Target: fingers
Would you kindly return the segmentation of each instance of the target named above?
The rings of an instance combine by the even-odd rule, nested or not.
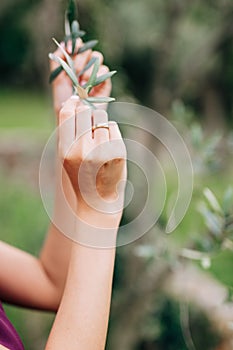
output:
[[[110,161],[120,161],[126,158],[126,149],[117,123],[113,122],[108,123],[108,115],[106,111],[102,110],[95,110],[83,105],[80,106],[78,97],[71,97],[64,105],[59,116],[59,153],[62,160],[74,164],[80,164],[80,159],[83,160],[89,157],[91,161],[98,162],[95,164],[106,164]]]
[[[107,129],[104,124],[107,124],[108,126],[108,115],[106,111],[102,110],[94,110],[93,113],[93,132],[92,136],[95,141],[97,144],[105,142],[109,140],[109,130],[107,125]],[[95,129],[99,124],[99,126],[103,125],[104,126],[96,129]]]

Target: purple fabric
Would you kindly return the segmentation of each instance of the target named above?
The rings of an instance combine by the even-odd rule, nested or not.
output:
[[[8,319],[0,302],[0,345],[2,345],[6,347],[11,350],[24,350],[24,348],[19,336],[13,326]]]

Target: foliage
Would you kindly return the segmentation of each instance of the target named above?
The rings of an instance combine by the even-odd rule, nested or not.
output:
[[[82,26],[88,29],[87,38],[99,37],[101,40],[97,47],[105,53],[106,61],[110,66],[115,66],[119,74],[115,77],[114,94],[124,98],[133,98],[143,104],[150,106],[163,113],[168,113],[175,99],[179,99],[194,110],[200,119],[206,120],[211,127],[222,127],[226,121],[232,124],[232,94],[233,88],[232,59],[233,49],[231,24],[233,15],[232,0],[217,0],[205,2],[201,1],[189,2],[185,0],[177,1],[148,0],[144,2],[137,0],[126,2],[122,0],[108,2],[101,0],[97,3],[92,0],[79,0],[79,18]],[[47,86],[48,67],[46,55],[49,43],[48,38],[53,36],[61,37],[62,12],[63,6],[61,1],[51,3],[47,0],[34,1],[24,0],[2,0],[0,7],[1,47],[0,56],[2,83],[7,84],[21,84],[26,81],[29,87]],[[9,66],[11,60],[15,61]]]
[[[210,321],[202,311],[193,305],[190,308],[190,324],[186,325],[182,325],[179,319],[175,316],[180,313],[180,306],[178,302],[165,297],[166,296],[161,296],[159,302],[157,301],[152,312],[144,322],[144,339],[138,347],[138,350],[148,350],[156,348],[170,350],[176,349],[183,350],[189,349],[185,342],[183,333],[185,331],[182,327],[188,327],[188,333],[192,328],[192,334],[195,341],[196,348],[199,349],[205,348],[205,350],[210,350],[219,344],[220,337],[218,334],[214,334],[214,330],[211,325]],[[205,333],[199,331],[202,329]]]
[[[78,77],[77,75],[74,63],[73,57],[86,51],[93,48],[99,42],[95,40],[89,41],[85,43],[76,51],[76,44],[77,40],[85,35],[84,31],[80,30],[80,26],[76,18],[76,5],[74,0],[69,0],[65,18],[65,36],[64,40],[65,44],[65,48],[61,45],[54,39],[53,40],[63,54],[66,60],[64,60],[54,54],[50,53],[49,58],[60,65],[51,73],[50,78],[50,82],[57,78],[58,75],[64,70],[72,82],[75,94],[79,96],[82,101],[93,108],[95,108],[94,103],[106,103],[114,101],[116,99],[109,97],[90,97],[89,95],[92,89],[96,86],[103,83],[106,80],[112,77],[116,72],[116,71],[109,72],[101,76],[97,76],[100,65],[99,58],[91,58],[82,71],[78,73]],[[80,81],[81,77],[86,71],[92,67],[93,66],[92,72],[90,77],[88,81],[83,85]],[[71,55],[69,55],[68,50],[68,45],[71,40],[72,46]]]

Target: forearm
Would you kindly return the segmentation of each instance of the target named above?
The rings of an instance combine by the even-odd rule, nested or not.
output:
[[[40,260],[44,270],[56,287],[61,298],[66,281],[71,251],[71,240],[66,236],[71,237],[75,229],[75,217],[74,213],[76,206],[76,198],[75,196],[69,180],[64,170],[61,170],[60,163],[57,163],[56,176],[56,190],[55,197],[53,221],[50,225],[47,236],[40,254]]]
[[[81,245],[77,243],[72,243],[72,250],[70,263],[68,277],[63,297],[45,350],[62,349],[76,350],[80,349],[85,350],[103,350],[105,346],[109,315],[115,254],[115,248],[104,249],[87,247]],[[108,233],[112,235],[112,242],[116,240],[116,233],[119,222],[115,223],[113,229],[109,229]],[[96,236],[101,230],[96,228]],[[94,220],[91,225],[95,225]]]
[[[32,308],[51,310],[57,311],[62,296],[66,280],[68,270],[71,248],[71,240],[66,237],[52,222],[51,224],[39,258],[37,258],[19,249],[10,246],[4,243],[0,243],[0,264],[3,268],[0,269],[0,299],[12,303]],[[59,218],[62,218],[65,230],[74,230],[75,219],[69,207],[65,206],[66,201],[62,192],[64,189],[68,202],[75,208],[76,204],[76,200],[73,196],[73,191],[70,185],[69,179],[63,176],[63,180],[57,178],[56,195],[54,214],[54,221],[56,225]],[[61,187],[61,180],[63,182]]]
[[[41,262],[33,256],[21,250],[0,241],[0,258],[1,262],[0,277],[0,299],[7,302],[28,307],[32,307],[42,309],[54,310],[58,307],[59,301],[59,297],[56,286],[51,281],[45,272]]]

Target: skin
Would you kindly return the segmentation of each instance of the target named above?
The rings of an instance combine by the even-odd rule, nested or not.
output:
[[[63,108],[60,115],[60,123],[64,123],[68,119],[72,119],[76,109],[77,127],[60,129],[60,156],[73,187],[77,200],[75,211],[77,216],[76,221],[77,238],[81,230],[87,230],[92,226],[92,233],[98,235],[104,231],[112,246],[116,244],[117,232],[122,214],[124,191],[123,185],[116,197],[116,189],[118,182],[126,180],[126,151],[118,127],[114,122],[110,124],[109,131],[105,129],[97,129],[93,138],[90,127],[93,119],[97,117],[99,122],[106,122],[107,115],[104,110],[93,112],[89,109],[80,108],[75,100],[70,99]],[[88,247],[72,242],[71,256],[67,281],[62,299],[46,348],[48,350],[69,348],[70,349],[104,349],[108,323],[115,253],[115,248],[104,249]],[[76,175],[81,166],[102,169],[97,175],[96,184],[90,189],[86,189],[84,201]],[[103,199],[113,202],[120,198],[120,205],[117,211],[111,214],[107,211],[101,213],[96,209],[89,206],[94,190],[102,194],[96,202],[97,208]],[[84,181],[93,184],[93,171],[83,171],[80,175],[80,182]],[[85,157],[104,143],[106,153],[98,152],[98,156]],[[117,155],[113,150],[112,143],[117,141],[119,148]],[[68,154],[66,147],[67,143],[72,145]],[[82,130],[87,130],[81,138]],[[74,134],[77,129],[77,135]]]
[[[120,186],[117,193],[117,185],[119,181],[124,182],[126,178],[126,151],[117,125],[113,123],[109,124],[109,129],[99,129],[92,133],[90,127],[93,120],[97,122],[106,122],[108,117],[104,110],[99,110],[94,113],[83,106],[80,100],[71,98],[64,104],[72,92],[72,86],[66,75],[62,73],[55,81],[53,85],[54,104],[59,130],[58,141],[59,145],[56,198],[62,200],[56,200],[54,214],[54,222],[63,214],[68,227],[73,230],[74,237],[78,240],[79,234],[85,234],[91,228],[97,236],[103,231],[113,248],[103,249],[84,246],[67,238],[51,223],[44,245],[38,258],[1,242],[0,247],[0,264],[6,268],[0,270],[0,299],[11,303],[34,308],[58,311],[45,350],[74,349],[104,349],[108,323],[115,253],[115,245],[119,224],[122,214],[124,194],[124,186]],[[103,54],[89,50],[75,59],[76,71],[81,71],[91,57],[95,56],[99,57],[101,64],[98,75],[106,73],[108,69],[103,63]],[[93,91],[94,96],[109,96],[111,89],[111,83],[109,79]],[[93,191],[82,191],[77,180],[77,171],[82,168],[80,182],[92,184]],[[63,213],[64,203],[63,191],[76,216]],[[86,157],[102,144],[106,152],[95,153],[95,156]],[[93,169],[100,169],[97,176],[95,185],[92,172],[84,171],[89,167]],[[75,122],[71,128],[62,128],[63,123],[74,118]],[[103,199],[108,202],[107,210],[100,213],[97,208],[102,205]],[[68,143],[79,136],[79,140],[73,143],[69,153],[65,152]],[[95,196],[95,208],[89,205],[93,200],[93,194],[96,190],[99,196]],[[82,78],[83,82],[87,81],[91,73],[91,68]],[[113,143],[118,142],[119,148],[116,154]],[[51,69],[56,68],[56,63],[51,63]],[[62,53],[58,50],[56,54],[62,57]],[[117,212],[114,206],[117,197]],[[82,130],[86,131],[84,135],[80,137]],[[110,214],[112,206],[114,212]]]

